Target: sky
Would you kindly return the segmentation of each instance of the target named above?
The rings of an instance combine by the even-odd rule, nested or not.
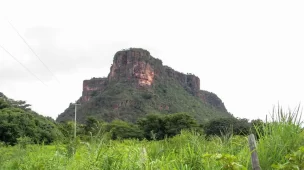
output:
[[[37,113],[55,118],[82,95],[82,81],[94,77],[103,77],[108,75],[115,53],[120,50],[132,47],[137,48],[143,48],[149,51],[152,56],[160,59],[167,65],[178,71],[185,73],[192,73],[200,77],[201,89],[216,93],[223,101],[228,111],[237,117],[251,119],[264,119],[278,103],[285,109],[293,109],[304,101],[304,82],[303,78],[304,68],[304,1],[259,0],[251,1],[237,0],[225,1],[189,1],[169,0],[165,1],[123,0],[99,1],[55,0],[50,1],[38,0],[9,0],[0,0],[0,44],[30,71],[28,71],[0,47],[0,92],[13,99],[27,101]],[[14,30],[9,22],[15,27],[37,55],[36,57]],[[47,66],[46,68],[39,59]]]

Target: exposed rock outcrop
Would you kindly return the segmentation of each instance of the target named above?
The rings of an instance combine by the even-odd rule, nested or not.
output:
[[[96,96],[102,92],[105,88],[107,84],[107,78],[93,78],[89,80],[84,80],[83,82],[83,86],[82,99],[81,97],[82,102],[88,102],[91,98],[92,97]]]
[[[131,83],[136,86],[142,86],[140,87],[146,86],[148,87],[152,85],[154,80],[155,73],[154,68],[154,67],[150,65],[153,63],[159,62],[161,65],[161,61],[156,59],[152,57],[148,51],[141,49],[129,49],[131,50],[120,51],[115,54],[112,66],[111,67],[108,77],[109,82],[114,81],[127,81]]]
[[[220,98],[215,94],[214,93],[202,90],[200,91],[199,92],[199,96],[201,100],[221,110],[227,112],[226,108],[224,104]]]
[[[200,79],[196,76],[192,74],[186,74],[178,72],[167,66],[163,66],[162,61],[156,58],[152,57],[148,51],[140,48],[131,48],[127,50],[118,51],[114,57],[110,72],[106,78],[91,78],[93,79],[83,81],[83,89],[82,96],[79,101],[83,104],[80,108],[80,113],[85,112],[99,113],[110,118],[106,120],[111,120],[114,118],[127,117],[130,115],[124,115],[127,110],[145,114],[152,110],[168,113],[193,110],[198,113],[201,107],[201,109],[205,108],[204,104],[211,106],[222,112],[227,113],[226,109],[220,98],[219,98],[213,93],[200,90]],[[195,101],[200,99],[199,109],[194,104],[195,109],[191,108],[183,102],[184,98]],[[68,109],[57,118],[58,121],[63,121],[69,119],[69,115],[72,109]],[[173,99],[177,103],[182,102],[182,104],[177,104],[173,103]],[[181,95],[173,94],[178,92],[183,94]],[[129,121],[134,118],[125,118]],[[182,108],[178,107],[183,104]],[[104,118],[102,115],[100,118]]]

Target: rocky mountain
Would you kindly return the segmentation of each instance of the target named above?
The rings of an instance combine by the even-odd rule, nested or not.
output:
[[[203,122],[215,117],[224,117],[231,116],[227,111],[222,101],[216,94],[206,91],[200,89],[200,79],[196,76],[192,74],[184,74],[174,70],[168,66],[164,66],[161,60],[152,57],[148,51],[140,48],[130,48],[130,49],[119,51],[115,54],[109,75],[104,78],[94,78],[83,81],[83,90],[82,95],[77,102],[81,104],[78,108],[77,115],[77,121],[84,122],[87,116],[92,116],[107,121],[111,121],[115,119],[119,119],[134,122],[139,118],[149,113],[158,113],[167,114],[181,112],[186,112],[194,116],[199,122]],[[57,121],[62,121],[73,120],[74,114],[74,106],[71,104],[66,110],[58,116]]]

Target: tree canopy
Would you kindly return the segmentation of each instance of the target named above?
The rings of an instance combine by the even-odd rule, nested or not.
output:
[[[16,101],[8,98],[2,94],[0,98],[0,141],[13,145],[17,143],[17,139],[21,137],[30,137],[34,143],[42,143],[40,142],[50,143],[60,136],[61,134],[57,127],[55,123],[52,119],[39,115],[35,112],[30,109],[30,105],[25,102],[20,100]]]

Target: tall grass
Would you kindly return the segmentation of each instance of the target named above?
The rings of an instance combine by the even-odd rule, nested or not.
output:
[[[273,112],[270,114],[271,120],[265,124],[262,128],[257,129],[259,137],[261,136],[258,143],[258,149],[257,149],[260,161],[260,164],[263,169],[269,169],[272,164],[280,162],[284,160],[286,154],[296,151],[299,147],[304,145],[304,137],[302,128],[302,123],[301,119],[302,113],[299,106],[293,111],[289,109],[285,112],[279,105],[276,107],[274,107]]]
[[[149,141],[145,140],[141,141],[135,140],[112,141],[105,137],[98,144],[97,141],[88,143],[79,143],[76,152],[72,157],[68,156],[68,150],[66,146],[60,144],[47,146],[37,145],[31,145],[24,149],[17,148],[19,146],[2,148],[0,149],[4,151],[2,155],[5,159],[1,159],[0,169],[88,169],[122,169],[126,170],[159,169],[221,169],[225,163],[217,160],[214,155],[222,153],[231,154],[235,154],[237,161],[241,164],[247,164],[249,152],[245,146],[247,142],[245,137],[236,136],[230,141],[224,141],[219,137],[215,137],[211,140],[206,140],[205,137],[193,132],[183,131],[180,135],[160,141]],[[203,156],[207,154],[212,155],[209,157]]]
[[[36,170],[34,169],[71,170],[101,169],[110,170],[114,169],[133,170],[152,170],[156,169],[167,170],[175,169],[194,170],[205,169],[209,170],[230,169],[251,169],[250,153],[246,136],[235,136],[232,134],[225,136],[207,138],[203,135],[190,131],[182,131],[180,135],[159,141],[135,140],[110,140],[109,134],[101,133],[96,136],[92,136],[89,142],[78,142],[65,145],[59,143],[51,145],[30,145],[26,147],[14,146],[0,146],[0,169],[6,170],[15,169],[25,169]],[[285,112],[280,108],[274,110],[271,116],[271,120],[265,124],[261,128],[256,127],[260,137],[257,143],[257,149],[261,167],[266,170],[271,169],[271,165],[284,161],[284,156],[289,153],[295,151],[304,144],[304,135],[301,128],[302,125],[300,109]],[[77,147],[75,154],[69,153],[69,148]]]

